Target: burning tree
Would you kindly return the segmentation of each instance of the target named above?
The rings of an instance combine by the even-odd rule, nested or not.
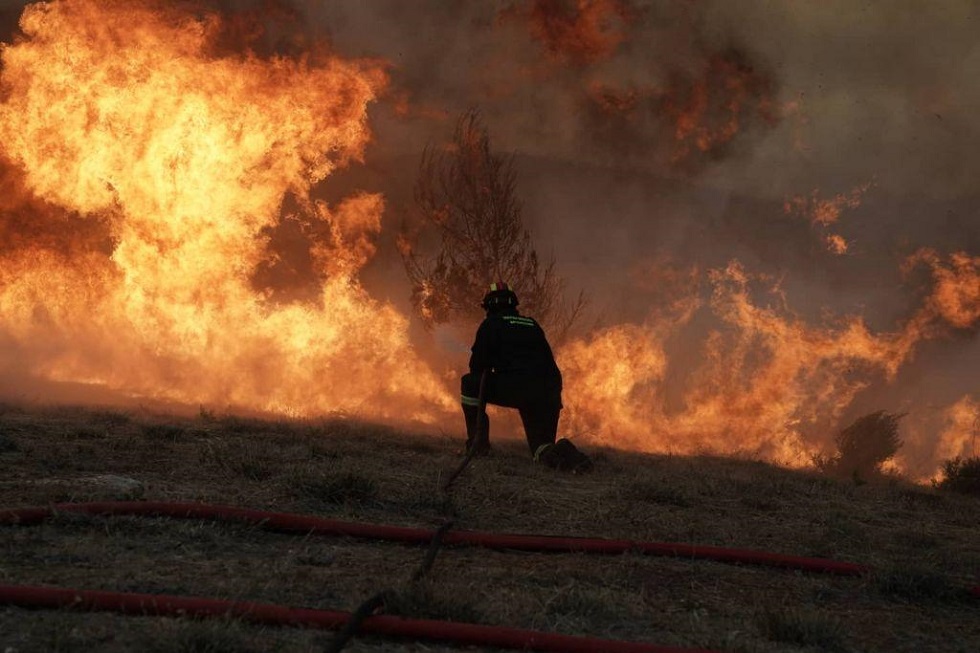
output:
[[[427,327],[459,320],[478,319],[481,314],[478,303],[491,281],[504,280],[518,291],[523,307],[559,340],[565,335],[581,313],[585,301],[582,293],[570,304],[564,300],[564,280],[556,274],[554,257],[542,262],[522,219],[521,205],[516,195],[516,176],[512,159],[492,152],[488,131],[476,110],[463,114],[457,123],[451,145],[445,149],[426,148],[423,153],[415,189],[415,200],[425,226],[432,228],[440,241],[435,254],[416,253],[413,244],[417,239],[402,235],[400,246],[407,274],[412,284],[412,302]]]
[[[838,452],[829,458],[816,460],[817,466],[826,471],[836,475],[852,477],[856,480],[865,479],[880,474],[882,465],[896,454],[903,443],[898,435],[898,423],[905,413],[896,414],[878,411],[859,418],[853,423],[839,432],[835,437]]]

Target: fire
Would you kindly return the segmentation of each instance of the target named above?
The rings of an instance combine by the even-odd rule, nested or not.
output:
[[[653,121],[662,129],[662,140],[649,144],[649,148],[664,148],[666,142],[667,161],[674,169],[695,170],[706,161],[722,156],[747,129],[755,125],[773,126],[780,120],[780,107],[773,101],[774,86],[770,77],[756,67],[747,56],[734,49],[706,55],[699,69],[671,70],[660,85],[628,86],[592,81],[585,87],[588,104],[594,113],[600,130],[632,134],[626,140],[635,145],[637,126]]]
[[[947,323],[957,328],[968,329],[980,320],[980,257],[968,255],[964,252],[952,253],[948,266],[944,264],[938,253],[933,250],[924,248],[918,251],[907,259],[902,269],[907,273],[923,263],[929,267],[933,278],[933,289],[921,311],[921,319]]]
[[[593,81],[588,88],[588,94],[591,100],[600,110],[604,114],[614,116],[620,114],[631,116],[642,98],[648,94],[634,88],[623,89]]]
[[[680,161],[690,157],[693,150],[703,153],[712,153],[727,145],[738,133],[744,120],[749,118],[753,110],[768,124],[773,124],[777,119],[772,99],[772,90],[770,80],[754,68],[744,56],[734,50],[712,56],[707,63],[702,77],[693,81],[677,75],[670,81],[662,99],[663,110],[673,123],[676,146],[673,160]]]
[[[565,425],[596,441],[644,450],[684,453],[740,451],[794,465],[805,465],[820,448],[834,424],[860,391],[876,379],[892,380],[922,339],[936,336],[943,322],[958,320],[961,313],[951,311],[941,300],[968,286],[980,288],[957,256],[952,269],[933,260],[938,281],[930,301],[894,332],[874,334],[859,317],[844,318],[826,327],[813,327],[784,309],[762,306],[753,299],[752,283],[766,281],[748,273],[737,261],[708,275],[713,291],[705,306],[694,297],[674,304],[675,310],[649,318],[644,324],[611,327],[569,344],[557,353],[567,380]],[[694,322],[704,309],[716,324],[703,335],[698,362],[670,358],[668,342],[697,333]]]
[[[813,190],[809,196],[798,195],[784,200],[784,212],[788,215],[796,215],[806,218],[811,224],[825,227],[837,223],[845,209],[855,209],[861,206],[863,196],[872,187],[872,182],[866,182],[855,187],[847,193],[840,193],[828,199],[821,198],[818,190]]]
[[[64,0],[28,6],[21,19],[22,37],[3,47],[0,77],[0,340],[16,365],[43,379],[97,384],[134,395],[289,414],[358,413],[374,419],[438,422],[462,429],[453,392],[411,346],[408,316],[368,295],[358,278],[374,254],[385,198],[366,192],[327,202],[318,183],[361,157],[370,137],[366,111],[389,83],[379,62],[341,59],[319,44],[300,56],[260,55],[248,46],[262,32],[187,2]],[[821,449],[859,392],[874,382],[893,380],[923,340],[975,328],[980,320],[980,257],[922,249],[906,260],[905,271],[924,270],[930,283],[922,305],[888,331],[874,332],[859,315],[810,324],[788,308],[778,284],[733,262],[716,271],[646,260],[625,275],[638,295],[631,317],[568,342],[556,352],[565,377],[564,434],[584,436],[592,443],[650,451],[747,453],[794,465],[806,464]],[[613,86],[585,79],[626,40],[627,2],[582,0],[574,4],[538,1],[517,11],[555,60],[580,66],[568,75],[590,88],[588,102],[612,133],[623,127],[624,141],[651,138],[637,149],[684,169],[722,155],[754,124],[773,125],[780,117],[770,76],[739,51],[706,52],[683,71],[668,72],[647,86]],[[825,231],[862,203],[871,182],[826,199],[817,192],[787,199],[784,210]],[[314,295],[297,299],[281,292],[271,271],[288,268],[274,242],[284,224],[304,237],[304,275]],[[951,408],[938,455],[962,454],[977,401],[969,394]],[[406,95],[395,98],[396,113],[443,116],[443,107],[412,107]],[[842,255],[850,245],[841,234],[821,233],[831,250]]]
[[[960,457],[966,458],[980,455],[977,449],[977,439],[980,434],[980,402],[967,395],[944,410],[945,427],[940,436],[936,451],[938,459],[945,460]]]
[[[225,24],[217,13],[189,11],[189,5],[158,2],[104,3],[93,0],[66,0],[28,6],[20,21],[23,38],[3,49],[0,139],[3,157],[19,170],[23,191],[62,211],[30,216],[46,232],[46,221],[61,220],[64,237],[103,223],[109,246],[69,255],[35,242],[4,253],[0,267],[0,330],[23,351],[31,372],[49,379],[98,383],[135,394],[300,414],[368,411],[372,415],[427,419],[451,404],[446,392],[417,358],[407,340],[407,320],[392,307],[372,300],[358,283],[357,272],[372,253],[371,238],[380,230],[381,197],[361,194],[332,205],[309,199],[313,185],[360,155],[369,138],[365,109],[387,82],[378,66],[321,53],[294,58],[223,53],[218,44]],[[268,254],[263,231],[275,225],[286,194],[297,197],[322,235],[309,252],[323,287],[317,302],[276,305],[250,282],[250,275]]]
[[[849,245],[846,239],[844,239],[840,234],[828,234],[825,238],[828,250],[835,254],[840,255],[845,254],[848,250]]]
[[[532,37],[543,45],[551,58],[557,61],[567,61],[576,65],[586,65],[609,58],[627,38],[627,25],[635,12],[630,5],[620,0],[577,0],[570,2],[559,0],[533,0],[530,7],[511,6],[500,13],[501,20],[525,20]]]
[[[781,107],[781,115],[792,120],[792,133],[793,151],[803,154],[807,154],[811,151],[811,147],[808,142],[807,133],[810,124],[810,120],[807,110],[804,93],[800,93],[795,99],[784,102]]]
[[[868,181],[855,187],[847,193],[840,193],[830,198],[821,198],[819,190],[813,190],[809,196],[797,195],[785,199],[783,207],[785,215],[794,215],[804,218],[814,226],[824,229],[837,223],[845,209],[853,210],[860,207],[864,196],[872,186],[874,182]],[[839,234],[828,234],[823,237],[829,251],[839,255],[846,253],[848,249],[848,241]]]

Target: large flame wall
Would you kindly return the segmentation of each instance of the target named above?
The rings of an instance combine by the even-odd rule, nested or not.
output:
[[[324,222],[336,238],[318,251],[319,265],[330,272],[318,303],[275,306],[251,285],[249,276],[265,255],[262,229],[275,223],[287,192],[305,199],[312,185],[360,154],[369,137],[365,109],[385,82],[384,73],[368,64],[321,56],[259,58],[251,54],[219,55],[215,44],[222,25],[218,14],[196,15],[164,3],[108,3],[74,0],[28,6],[20,22],[25,38],[4,48],[0,132],[3,155],[22,171],[25,190],[68,213],[31,215],[31,221],[62,220],[68,232],[76,222],[103,220],[111,240],[109,250],[64,255],[27,246],[6,254],[0,269],[0,309],[3,330],[25,353],[32,372],[51,379],[90,382],[149,396],[303,414],[341,411],[419,419],[446,405],[446,394],[407,345],[407,320],[390,307],[371,300],[358,284],[356,272],[364,260],[361,236],[378,231],[382,202],[379,196],[357,195],[333,207],[317,204],[314,219]]]

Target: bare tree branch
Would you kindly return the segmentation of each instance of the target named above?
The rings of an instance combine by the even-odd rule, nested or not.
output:
[[[457,124],[450,147],[442,151],[429,146],[423,151],[415,188],[415,201],[426,226],[438,234],[439,244],[435,253],[416,252],[416,242],[405,236],[401,249],[406,272],[412,284],[412,303],[427,326],[461,320],[477,319],[481,314],[478,304],[489,283],[500,280],[508,282],[519,294],[524,310],[538,320],[558,342],[565,337],[581,313],[586,301],[581,293],[572,302],[565,302],[564,281],[557,273],[553,256],[542,263],[522,219],[522,208],[517,196],[517,183],[512,158],[492,153],[488,131],[476,110],[463,113]]]

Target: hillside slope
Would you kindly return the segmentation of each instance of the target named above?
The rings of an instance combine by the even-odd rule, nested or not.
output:
[[[203,414],[193,419],[129,411],[4,406],[0,411],[0,509],[59,502],[130,499],[210,502],[371,522],[435,528],[450,516],[463,529],[686,542],[840,559],[873,565],[876,575],[857,579],[672,558],[538,554],[443,548],[425,582],[407,583],[425,553],[420,548],[342,538],[288,536],[230,524],[163,519],[62,516],[39,527],[0,526],[0,582],[253,600],[297,606],[351,610],[380,589],[398,588],[400,597],[388,612],[671,645],[754,651],[980,651],[980,601],[963,596],[962,587],[980,584],[980,501],[899,482],[857,485],[749,460],[639,455],[620,451],[596,451],[597,471],[581,478],[533,466],[521,440],[498,441],[493,458],[477,460],[458,481],[449,503],[443,500],[438,484],[458,461],[459,441],[444,435],[411,434],[348,420],[278,422]],[[0,651],[322,651],[331,633],[252,626],[232,621],[202,621],[0,608]],[[457,651],[450,646],[361,637],[345,651]]]

